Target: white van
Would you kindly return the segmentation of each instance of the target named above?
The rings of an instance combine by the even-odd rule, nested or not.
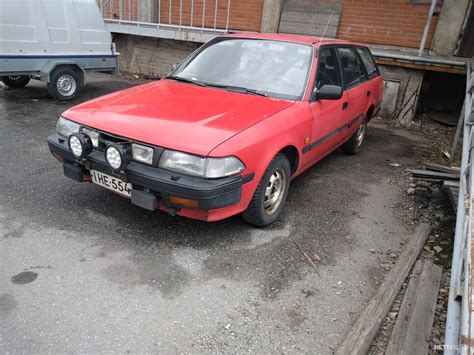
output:
[[[48,92],[58,100],[70,100],[76,97],[81,87],[85,82],[85,71],[109,72],[118,75],[118,54],[112,41],[110,32],[106,30],[101,13],[95,0],[0,0],[0,80],[6,85],[13,88],[20,88],[26,86],[31,78],[47,82]]]

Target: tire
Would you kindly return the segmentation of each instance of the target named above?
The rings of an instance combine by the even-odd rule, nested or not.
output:
[[[0,80],[6,85],[11,88],[22,88],[26,86],[29,82],[31,77],[22,75],[18,75],[16,76],[8,76],[0,77]]]
[[[244,220],[253,225],[263,227],[272,223],[278,218],[282,211],[286,202],[289,188],[291,173],[290,163],[284,154],[278,154],[272,161],[265,172],[261,180],[247,209],[242,214]],[[277,189],[281,189],[277,196],[275,196]],[[273,198],[274,203],[270,202]],[[273,196],[271,200],[269,196]]]
[[[358,129],[347,142],[343,144],[342,148],[345,154],[352,155],[354,155],[358,153],[364,141],[367,127],[367,117],[360,125]]]
[[[50,81],[47,85],[48,91],[51,96],[55,99],[59,101],[63,101],[72,100],[77,97],[80,90],[81,82],[81,75],[78,71],[73,68],[69,67],[61,67],[54,69],[50,76]]]

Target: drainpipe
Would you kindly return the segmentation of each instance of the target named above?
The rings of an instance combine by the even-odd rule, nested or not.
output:
[[[427,20],[424,30],[423,34],[418,53],[418,57],[422,56],[426,41],[430,26],[432,18],[437,1],[438,0],[432,0]]]

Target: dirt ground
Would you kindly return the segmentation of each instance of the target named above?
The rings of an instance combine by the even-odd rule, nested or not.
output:
[[[136,84],[133,80],[96,75],[91,77],[83,96],[72,103],[59,103],[48,98],[43,83],[33,83],[21,90],[0,91],[0,256],[0,351],[5,352],[149,352],[184,353],[233,352],[332,353],[375,292],[416,224],[413,220],[413,197],[406,192],[413,182],[404,169],[418,167],[427,159],[443,159],[439,144],[434,144],[431,135],[440,136],[436,131],[400,129],[378,119],[370,125],[364,147],[358,156],[347,156],[338,150],[293,181],[284,214],[277,223],[266,229],[256,229],[244,223],[240,215],[218,223],[206,223],[139,209],[128,201],[89,184],[77,184],[63,176],[61,165],[51,157],[46,142],[61,112],[73,104]],[[436,229],[431,237],[432,244],[447,239],[452,227],[445,220],[446,226]],[[295,244],[312,257],[318,268],[316,273]],[[426,257],[437,258],[447,269],[449,261],[425,249]]]

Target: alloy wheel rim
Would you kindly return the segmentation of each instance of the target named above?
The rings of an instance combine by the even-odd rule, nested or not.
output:
[[[58,78],[57,83],[57,89],[60,94],[64,96],[71,96],[76,90],[76,82],[74,78],[71,75],[67,74],[63,74]]]
[[[364,121],[360,126],[357,132],[357,139],[356,137],[357,146],[359,147],[362,143],[364,139],[365,135],[366,128],[366,124]]]
[[[268,182],[267,186],[265,190],[264,203],[264,208],[265,212],[269,215],[273,214],[278,208],[280,205],[284,195],[286,186],[286,174],[282,168],[278,168],[277,170],[272,173]]]

